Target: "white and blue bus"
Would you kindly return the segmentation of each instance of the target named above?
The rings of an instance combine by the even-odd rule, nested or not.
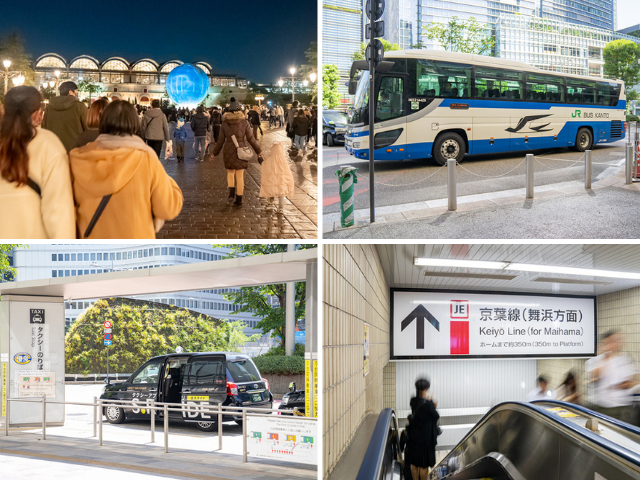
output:
[[[626,100],[623,82],[542,71],[523,63],[491,57],[432,50],[387,51],[383,64],[376,71],[374,91],[375,105],[375,160],[395,160],[433,158],[442,166],[449,159],[461,160],[465,154],[486,154],[502,152],[569,147],[582,151],[589,149],[595,144],[615,142],[625,137],[624,127]],[[352,78],[357,70],[363,70],[358,81],[350,82],[350,93],[355,95],[349,118],[344,148],[360,160],[369,158],[369,73],[365,62],[359,61],[352,66]]]

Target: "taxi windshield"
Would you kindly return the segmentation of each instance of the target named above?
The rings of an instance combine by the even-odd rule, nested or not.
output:
[[[248,360],[239,360],[231,362],[228,362],[227,367],[229,373],[235,383],[249,382],[261,380],[261,377],[252,361],[247,359]]]

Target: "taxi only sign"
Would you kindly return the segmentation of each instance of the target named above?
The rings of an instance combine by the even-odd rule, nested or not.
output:
[[[597,324],[596,298],[591,296],[566,296],[454,291],[432,291],[416,289],[392,289],[390,354],[392,360],[411,359],[503,357],[574,357],[595,355]]]

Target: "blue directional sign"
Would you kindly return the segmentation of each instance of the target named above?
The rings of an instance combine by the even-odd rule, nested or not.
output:
[[[104,345],[106,346],[110,346],[112,343],[112,341],[110,340],[104,340]]]

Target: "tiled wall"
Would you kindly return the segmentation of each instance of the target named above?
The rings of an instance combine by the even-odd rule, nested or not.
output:
[[[381,411],[383,407],[383,371],[389,360],[389,290],[375,245],[337,245],[324,245],[323,276],[323,327],[324,331],[323,360],[324,389],[323,393],[324,407],[323,432],[324,457],[323,462],[323,477],[327,478],[348,446],[359,425],[367,413]],[[363,360],[364,323],[369,325],[370,359],[369,374],[364,376]]]
[[[624,336],[623,353],[635,361],[636,366],[638,370],[640,358],[640,287],[609,294],[598,296],[598,338],[604,333],[613,329],[620,331]],[[537,365],[538,375],[543,374],[548,377],[551,388],[556,389],[564,379],[567,373],[571,370],[578,376],[579,391],[582,399],[594,400],[588,393],[585,372],[585,359],[551,359],[547,360],[538,360]]]

